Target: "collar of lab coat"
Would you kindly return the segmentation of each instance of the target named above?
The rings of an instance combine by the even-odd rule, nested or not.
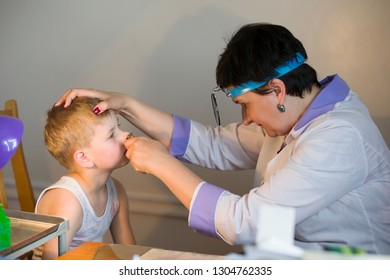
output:
[[[316,98],[312,102],[307,110],[292,130],[286,139],[286,144],[292,141],[293,138],[297,138],[313,120],[322,115],[334,109],[335,106],[340,102],[345,100],[348,96],[350,89],[346,82],[339,76],[336,74],[334,75],[328,76],[320,82],[322,89]]]

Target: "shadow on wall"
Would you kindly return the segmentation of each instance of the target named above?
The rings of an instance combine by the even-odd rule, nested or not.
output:
[[[130,218],[133,225],[137,225],[147,222],[145,226],[149,236],[142,236],[135,226],[133,230],[135,235],[136,241],[139,245],[149,246],[159,248],[183,251],[187,251],[208,254],[225,255],[231,252],[242,252],[242,247],[229,245],[222,240],[206,236],[195,232],[187,226],[187,220],[178,218],[151,216],[133,213]],[[146,239],[146,242],[141,241]]]

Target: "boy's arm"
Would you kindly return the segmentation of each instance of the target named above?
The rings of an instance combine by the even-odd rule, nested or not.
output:
[[[118,212],[115,216],[111,224],[110,229],[112,237],[114,243],[121,244],[135,244],[135,240],[129,218],[129,214],[128,199],[127,194],[122,184],[117,180],[113,178],[117,192],[119,203],[119,208]]]
[[[81,226],[82,220],[82,209],[80,204],[76,197],[68,190],[58,188],[47,191],[40,201],[37,207],[37,214],[50,215],[65,218],[63,219],[69,220],[69,229],[66,233],[66,246],[67,250],[68,250],[75,233]],[[58,240],[59,239],[55,238],[48,242],[43,245],[43,252],[42,259],[53,259],[58,257]]]

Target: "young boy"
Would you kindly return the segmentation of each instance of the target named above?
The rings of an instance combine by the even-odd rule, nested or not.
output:
[[[41,214],[59,216],[69,220],[70,229],[66,234],[67,249],[72,249],[87,241],[93,241],[102,242],[105,234],[109,228],[114,243],[131,244],[135,242],[129,219],[129,212],[126,192],[120,183],[110,176],[113,171],[127,164],[128,160],[125,155],[126,151],[124,143],[128,134],[119,129],[118,119],[112,110],[96,115],[91,111],[99,103],[99,99],[79,97],[75,99],[70,106],[65,109],[61,106],[55,107],[48,111],[44,135],[45,142],[49,151],[68,171],[67,175],[51,186],[44,190],[38,199],[35,212]],[[58,242],[56,239],[44,244],[42,259],[52,259],[58,256]]]

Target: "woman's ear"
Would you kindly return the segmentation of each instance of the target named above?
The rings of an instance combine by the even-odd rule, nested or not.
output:
[[[270,81],[270,87],[274,88],[275,93],[278,100],[278,105],[283,105],[285,101],[286,93],[286,89],[285,85],[283,81],[279,79],[272,79],[274,80]]]
[[[80,149],[82,150],[76,150],[74,153],[74,160],[76,164],[82,167],[87,168],[93,167],[94,164],[93,163],[88,157],[84,150]]]

